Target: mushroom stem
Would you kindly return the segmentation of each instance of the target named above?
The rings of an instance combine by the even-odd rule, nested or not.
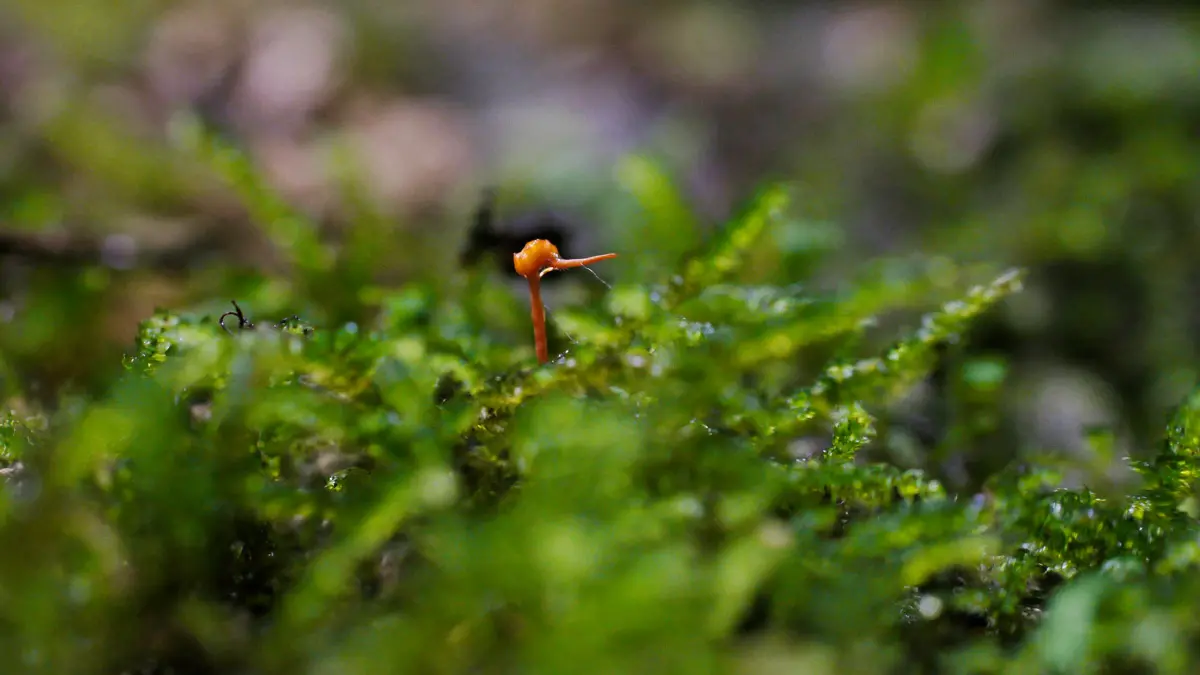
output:
[[[540,293],[540,276],[530,276],[528,280],[531,300],[531,316],[534,329],[535,347],[539,364],[545,364],[548,360],[548,347],[546,331],[544,307]]]

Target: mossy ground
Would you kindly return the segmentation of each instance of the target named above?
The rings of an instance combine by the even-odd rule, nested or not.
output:
[[[6,489],[0,492],[0,643],[7,672],[386,673],[980,673],[1191,672],[1196,665],[1197,455],[1200,450],[1200,397],[1183,401],[1158,446],[1138,458],[1077,467],[1058,458],[1004,463],[971,492],[946,488],[933,461],[898,462],[894,450],[913,436],[901,405],[915,388],[940,380],[953,413],[935,425],[941,452],[961,452],[989,435],[1005,376],[1004,359],[966,350],[973,323],[1021,290],[1022,271],[960,265],[943,259],[864,265],[864,275],[831,292],[781,272],[772,238],[801,228],[786,186],[767,186],[711,237],[683,227],[687,210],[652,163],[631,161],[626,176],[647,207],[649,225],[615,283],[552,311],[552,363],[536,366],[525,306],[482,264],[428,273],[398,287],[367,287],[357,274],[370,242],[350,242],[340,258],[329,254],[305,223],[268,195],[233,154],[195,135],[189,141],[238,188],[293,264],[292,303],[307,310],[286,321],[260,315],[254,299],[239,301],[251,325],[217,324],[224,300],[189,312],[161,312],[145,321],[122,374],[102,395],[66,401],[51,413],[11,412],[0,431]],[[1104,477],[1113,463],[1133,470],[1136,480],[1116,487]],[[1100,458],[1111,439],[1098,432],[1091,437]],[[1084,488],[1064,486],[1082,471]]]

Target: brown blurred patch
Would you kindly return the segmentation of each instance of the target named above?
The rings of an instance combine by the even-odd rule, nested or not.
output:
[[[368,192],[384,213],[403,217],[413,215],[436,206],[448,198],[451,192],[470,175],[475,153],[469,135],[469,119],[463,110],[439,100],[411,98],[382,101],[360,101],[348,111],[345,121],[346,140],[359,166],[355,168],[363,178]]]

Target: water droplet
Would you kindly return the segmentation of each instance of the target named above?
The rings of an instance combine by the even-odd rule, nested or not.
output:
[[[918,610],[925,619],[931,620],[938,617],[942,611],[943,607],[943,603],[941,599],[931,595],[925,595],[920,600],[918,604]]]

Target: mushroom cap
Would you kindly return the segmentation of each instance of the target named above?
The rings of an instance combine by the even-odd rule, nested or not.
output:
[[[522,276],[528,278],[540,276],[545,269],[550,268],[559,257],[558,248],[548,241],[543,239],[536,239],[528,242],[519,253],[514,253],[514,266],[517,273]]]

